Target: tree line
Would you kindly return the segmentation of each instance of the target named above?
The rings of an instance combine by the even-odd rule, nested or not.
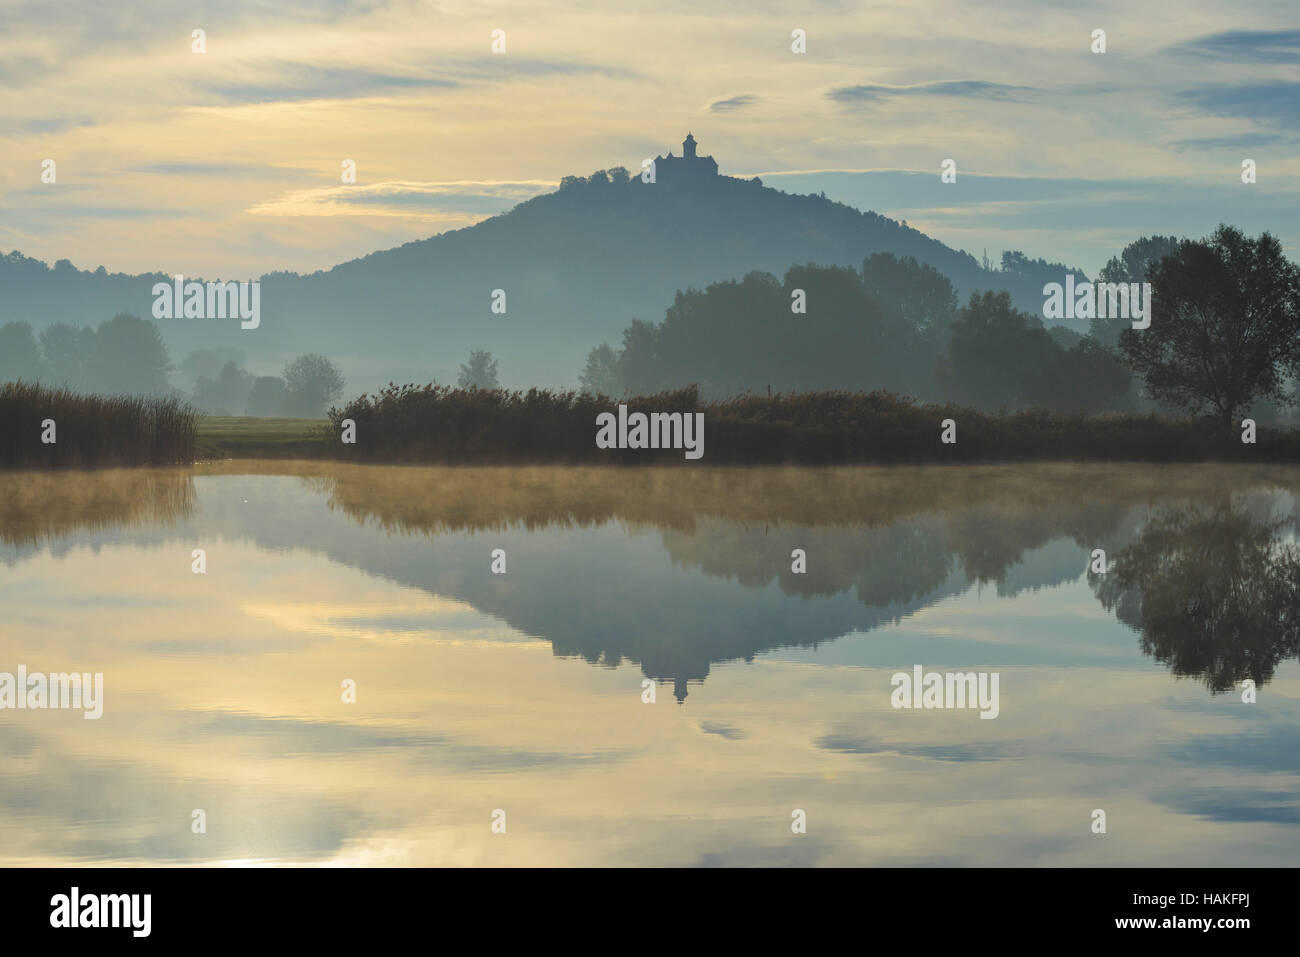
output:
[[[154,322],[123,313],[92,327],[58,323],[36,333],[28,322],[11,322],[0,326],[0,383],[24,381],[56,389],[70,389],[84,395],[165,397],[185,401],[198,411],[215,414],[322,418],[328,405],[342,396],[344,382],[342,374],[330,360],[315,354],[303,354],[286,364],[280,376],[256,376],[244,369],[245,354],[233,348],[200,349],[190,353],[178,364],[174,364]]]
[[[1008,293],[975,292],[960,309],[951,283],[938,271],[913,259],[880,252],[866,259],[861,270],[810,265],[792,267],[782,279],[763,272],[678,293],[661,323],[634,319],[624,331],[618,349],[602,343],[590,352],[580,379],[583,390],[611,396],[649,394],[697,383],[705,395],[722,396],[766,391],[885,390],[992,410],[1117,411],[1178,411],[1230,424],[1243,414],[1274,421],[1298,401],[1295,384],[1300,371],[1300,267],[1286,259],[1279,242],[1267,232],[1254,239],[1225,224],[1203,241],[1156,236],[1137,239],[1101,269],[1097,282],[1151,282],[1155,312],[1149,329],[1134,330],[1128,318],[1092,318],[1086,335],[1061,325],[1047,328],[1040,317],[1015,309]],[[1002,268],[1045,282],[1061,282],[1069,269],[1007,252]]]

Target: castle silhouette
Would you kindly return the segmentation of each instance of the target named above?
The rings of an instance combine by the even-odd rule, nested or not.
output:
[[[703,180],[718,176],[718,165],[712,156],[697,156],[697,142],[689,131],[683,143],[683,156],[675,157],[670,150],[666,156],[655,157],[655,175],[657,181],[677,182]]]

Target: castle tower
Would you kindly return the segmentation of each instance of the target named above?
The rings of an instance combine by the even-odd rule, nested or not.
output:
[[[702,183],[707,182],[718,175],[718,166],[713,157],[697,155],[697,143],[692,133],[688,133],[682,144],[684,153],[680,158],[674,157],[670,151],[667,156],[656,157],[655,163],[659,180],[665,182],[688,183],[686,182]]]

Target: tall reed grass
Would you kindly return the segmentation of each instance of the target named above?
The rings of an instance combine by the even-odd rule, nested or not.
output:
[[[633,412],[704,412],[705,465],[983,462],[1044,460],[1185,462],[1194,461],[1300,462],[1300,430],[1261,426],[1256,445],[1242,444],[1239,431],[1224,432],[1216,423],[1156,415],[1060,413],[1037,410],[1006,414],[981,412],[956,405],[921,404],[893,393],[818,392],[702,401],[695,387],[649,396],[618,399],[584,393],[531,389],[526,392],[391,384],[377,394],[361,396],[331,413],[333,456],[353,461],[477,464],[545,463],[658,464],[685,463],[682,450],[600,449],[595,445],[596,416],[625,402]],[[344,419],[356,422],[356,444],[344,445],[339,438]],[[955,420],[957,443],[943,444],[940,439],[944,419]]]
[[[52,389],[34,384],[19,382],[0,385],[0,467],[85,467],[192,464],[197,434],[197,415],[189,406],[172,397],[155,397],[82,395],[67,389]],[[42,440],[45,420],[54,420],[55,442],[46,444]]]

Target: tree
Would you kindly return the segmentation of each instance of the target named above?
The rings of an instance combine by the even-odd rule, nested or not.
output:
[[[618,376],[627,391],[634,395],[655,393],[662,382],[658,354],[659,327],[640,319],[633,319],[631,323],[623,332],[623,343],[618,362]]]
[[[86,360],[87,376],[81,388],[108,394],[164,394],[171,390],[167,375],[172,366],[167,349],[156,326],[150,321],[129,314],[121,313],[99,325],[95,333],[94,348]]]
[[[203,348],[190,352],[179,364],[180,379],[185,387],[192,387],[202,376],[216,381],[227,362],[233,362],[238,366],[243,366],[247,357],[241,350],[228,347]]]
[[[1097,283],[1117,283],[1126,284],[1147,282],[1150,267],[1178,249],[1179,240],[1173,236],[1154,236],[1140,238],[1126,246],[1119,257],[1112,257],[1101,270],[1097,278]],[[1130,326],[1131,320],[1123,317],[1111,316],[1101,317],[1095,315],[1090,324],[1089,334],[1106,346],[1116,349],[1122,330]]]
[[[287,364],[282,372],[288,393],[288,409],[292,414],[315,418],[324,415],[327,406],[342,395],[344,379],[340,370],[326,358],[317,354],[303,354]]]
[[[611,396],[620,394],[622,390],[618,376],[617,366],[618,358],[613,349],[607,344],[602,344],[589,352],[584,370],[580,376],[580,384],[583,391],[592,394]]]
[[[40,334],[40,346],[45,358],[45,381],[52,385],[72,387],[79,384],[84,388],[87,378],[89,361],[95,350],[96,332],[91,328],[63,323],[58,323],[44,329]]]
[[[1043,369],[1056,369],[1062,351],[1037,318],[1014,310],[1009,292],[974,293],[952,326],[947,358],[940,360],[939,378],[950,398],[962,403],[990,408],[1016,408],[1042,403],[1041,394],[1035,386]]]
[[[1149,268],[1155,314],[1148,329],[1122,331],[1119,345],[1130,367],[1144,379],[1148,393],[1158,400],[1182,407],[1195,415],[1210,411],[1226,429],[1231,427],[1238,413],[1256,400],[1291,401],[1285,390],[1287,372],[1300,365],[1300,269],[1284,257],[1279,242],[1267,232],[1253,240],[1235,228],[1222,224],[1210,239],[1180,242],[1177,251]]]
[[[1030,404],[1060,411],[1083,411],[1113,408],[1130,389],[1131,376],[1118,355],[1089,336],[1081,337],[1067,349],[1057,336],[1053,336],[1056,351],[1049,360],[1045,355],[1042,366],[1021,371],[1022,395]]]
[[[958,299],[951,283],[939,270],[908,255],[898,259],[891,253],[876,253],[864,260],[862,274],[865,291],[907,326],[931,340],[936,347],[941,347],[957,311]]]
[[[460,389],[495,389],[499,387],[497,371],[497,363],[488,351],[482,350],[472,350],[467,364],[461,364],[457,384]]]
[[[227,361],[215,380],[200,375],[193,391],[194,404],[200,409],[213,414],[226,415],[235,415],[242,414],[247,404],[252,387],[253,377],[233,361]]]
[[[32,326],[26,322],[10,322],[0,327],[0,383],[21,380],[35,382],[42,374],[40,354]]]
[[[271,376],[262,376],[254,379],[247,401],[246,412],[252,416],[272,416],[285,414],[289,406],[287,385],[282,378]]]

